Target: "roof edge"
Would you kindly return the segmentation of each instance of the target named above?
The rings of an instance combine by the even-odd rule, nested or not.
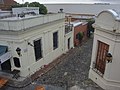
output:
[[[102,13],[106,12],[111,14],[115,20],[120,20],[119,14],[115,11],[117,10],[111,9],[106,9],[108,10],[104,10],[100,12],[97,16],[97,19]]]

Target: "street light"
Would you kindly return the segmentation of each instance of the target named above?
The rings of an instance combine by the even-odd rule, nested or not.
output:
[[[22,57],[21,53],[21,50],[18,46],[16,50],[16,51],[20,58],[21,55]]]

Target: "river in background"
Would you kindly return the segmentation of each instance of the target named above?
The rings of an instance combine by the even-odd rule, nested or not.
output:
[[[48,4],[48,3],[83,3],[83,4],[94,4],[94,3],[120,4],[120,0],[54,0],[54,1],[53,0],[47,0],[47,1],[44,1],[44,3],[46,4],[46,3]],[[40,1],[40,0],[37,0],[37,1]],[[41,1],[42,1],[42,0]]]
[[[19,3],[32,2],[37,1],[35,2],[39,2],[43,4],[54,3],[82,3],[87,4],[85,3],[89,4],[100,3],[104,3],[117,4],[119,3],[120,5],[120,0],[14,0],[17,1]]]

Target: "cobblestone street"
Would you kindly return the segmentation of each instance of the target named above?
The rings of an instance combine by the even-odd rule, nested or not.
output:
[[[90,39],[80,47],[77,47],[73,49],[66,54],[65,58],[60,58],[63,59],[63,62],[62,62],[53,69],[47,73],[39,79],[38,80],[39,83],[46,84],[61,86],[67,85],[69,87],[73,87],[71,86],[78,85],[81,89],[82,90],[82,89],[89,90],[102,90],[101,88],[94,83],[89,79],[88,78],[90,63],[91,59],[92,47],[92,42],[93,44],[92,40],[93,40],[92,38]]]
[[[91,59],[92,47],[93,39],[91,38],[86,41],[88,42],[83,43],[82,46],[77,47],[71,50],[65,54],[63,58],[59,58],[63,61],[61,62],[48,72],[46,73],[35,81],[34,82],[34,86],[33,84],[29,85],[26,87],[18,89],[19,88],[6,87],[5,90],[34,90],[35,85],[41,85],[39,84],[48,85],[60,87],[64,87],[62,88],[66,87],[69,88],[76,85],[79,86],[80,89],[78,90],[104,90],[102,89],[97,85],[89,79],[88,78],[90,63]],[[45,89],[48,90],[64,90],[62,89]]]

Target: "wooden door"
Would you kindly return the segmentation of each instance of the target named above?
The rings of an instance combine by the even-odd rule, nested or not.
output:
[[[100,41],[98,41],[98,48],[96,61],[95,68],[103,74],[104,74],[106,63],[106,54],[107,54],[109,49],[109,45]]]

